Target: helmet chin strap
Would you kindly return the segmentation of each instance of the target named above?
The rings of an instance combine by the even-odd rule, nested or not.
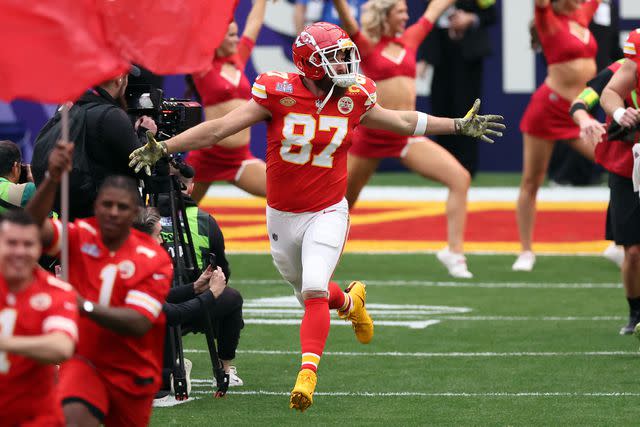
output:
[[[317,114],[319,114],[332,96],[336,83],[334,82],[331,87],[327,95],[323,101],[320,105],[317,110]],[[375,101],[371,94],[366,90],[362,84],[358,83],[354,84],[365,93],[370,101],[373,103]]]
[[[338,85],[336,81],[332,79],[333,83],[329,91],[317,110],[317,114],[321,114],[320,113],[331,97],[336,86],[343,87],[347,87],[352,85],[343,86]],[[373,103],[375,100],[369,92],[365,88],[362,84],[357,82],[353,83],[366,94],[369,100]]]
[[[317,114],[319,114],[327,103],[331,97],[333,93],[336,84],[334,81],[329,91],[324,99],[320,105],[317,110]]]

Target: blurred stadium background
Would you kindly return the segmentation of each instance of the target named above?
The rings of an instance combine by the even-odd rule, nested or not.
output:
[[[508,128],[504,138],[494,145],[480,144],[479,171],[519,171],[521,167],[521,137],[518,126],[520,119],[530,95],[546,75],[541,56],[534,53],[529,46],[528,24],[533,15],[533,0],[497,0],[499,22],[490,29],[494,53],[486,60],[483,93],[483,110],[504,114]],[[264,27],[261,32],[247,69],[248,79],[253,79],[258,73],[273,70],[294,70],[290,58],[290,49],[294,33],[292,0],[280,0],[268,6]],[[7,138],[21,143],[26,159],[30,159],[31,144],[42,125],[53,113],[56,106],[17,101],[9,104],[0,102],[0,139]],[[640,19],[640,0],[611,0],[619,5],[620,17],[620,39],[625,39],[629,30],[637,27]],[[165,95],[171,97],[182,97],[184,92],[184,76],[170,76],[165,79]],[[418,81],[418,109],[430,113],[429,96],[429,75]],[[252,150],[256,155],[265,156],[265,126],[261,125],[253,129]],[[425,2],[421,0],[407,0],[412,23],[424,12]],[[251,6],[250,0],[241,0],[235,15],[241,29]],[[384,170],[401,168],[396,162],[389,161],[383,165]]]

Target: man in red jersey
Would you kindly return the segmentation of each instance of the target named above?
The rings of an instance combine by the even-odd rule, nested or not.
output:
[[[376,104],[376,87],[373,81],[357,73],[360,57],[356,46],[342,29],[332,24],[320,22],[306,27],[293,43],[293,59],[300,73],[268,72],[258,76],[252,88],[252,99],[222,118],[205,122],[167,141],[157,142],[153,140],[131,154],[131,166],[138,170],[149,167],[165,154],[196,149],[213,145],[224,138],[261,121],[267,121],[267,225],[274,263],[283,277],[291,284],[305,311],[300,329],[302,364],[290,398],[290,407],[304,412],[311,404],[317,380],[316,370],[328,335],[330,322],[329,309],[337,309],[340,316],[351,321],[358,340],[366,344],[373,338],[373,323],[365,308],[365,284],[352,281],[345,293],[330,279],[340,257],[348,233],[349,215],[345,196],[347,177],[346,161],[351,132],[358,124],[406,135],[443,134],[458,133],[490,140],[489,136],[501,136],[501,116],[478,116],[479,100],[463,119],[440,118],[413,111],[390,111]]]
[[[39,268],[37,263],[42,251],[38,225],[28,213],[16,210],[7,212],[0,219],[0,391],[0,426],[65,426],[61,405],[57,397],[55,381],[56,375],[55,365],[72,357],[78,333],[76,295],[71,286]]]
[[[106,178],[99,190],[95,205],[95,217],[77,220],[69,225],[70,281],[79,293],[78,303],[80,307],[79,343],[75,356],[61,366],[59,393],[67,423],[72,425],[141,426],[148,424],[153,399],[161,384],[161,376],[165,323],[162,306],[168,292],[172,275],[172,264],[167,254],[149,235],[130,228],[140,209],[138,188],[134,180],[123,176],[111,176]],[[46,219],[56,193],[57,185],[50,177],[44,180],[27,208],[42,225],[42,239],[50,254],[59,252],[61,225],[59,221]],[[55,150],[70,150],[67,144],[59,143]]]
[[[623,48],[625,56],[629,60],[624,63],[611,79],[602,92],[601,104],[606,113],[612,117],[617,123],[623,127],[630,128],[637,127],[640,123],[640,110],[632,106],[625,107],[625,99],[635,90],[640,92],[640,27],[630,32]]]
[[[605,167],[610,171],[609,180],[611,195],[607,218],[607,238],[613,238],[616,243],[624,246],[624,260],[622,264],[622,277],[630,312],[628,324],[620,329],[620,334],[631,334],[640,322],[640,202],[633,176],[640,160],[634,156],[638,141],[638,127],[640,120],[637,95],[640,91],[640,28],[630,32],[623,50],[627,59],[623,63],[618,65],[602,92],[601,104],[607,115],[623,128],[635,128],[635,132],[624,132],[627,136],[614,138],[601,142],[596,150],[596,159],[606,159]]]

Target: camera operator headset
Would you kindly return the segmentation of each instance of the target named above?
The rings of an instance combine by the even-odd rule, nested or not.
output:
[[[29,165],[21,164],[21,155],[18,145],[8,140],[4,140],[0,142],[0,214],[12,209],[24,207],[30,199],[35,194],[35,185],[31,176]]]

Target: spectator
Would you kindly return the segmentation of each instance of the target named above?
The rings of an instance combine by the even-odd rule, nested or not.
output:
[[[0,218],[0,316],[2,320],[0,340],[0,389],[4,391],[0,396],[0,417],[4,426],[61,426],[65,424],[55,385],[56,371],[55,365],[71,357],[77,340],[77,316],[76,297],[70,285],[56,278],[38,267],[37,262],[42,250],[38,225],[25,211],[10,211]]]
[[[111,176],[105,179],[98,193],[95,204],[95,217],[75,220],[68,228],[69,258],[74,260],[69,269],[70,281],[77,290],[81,316],[79,323],[79,344],[75,356],[60,366],[59,379],[59,396],[62,402],[67,425],[97,425],[140,426],[148,424],[153,399],[161,384],[162,355],[165,331],[165,317],[162,311],[162,302],[166,300],[172,275],[172,267],[168,255],[150,236],[130,228],[140,209],[140,199],[136,182],[129,177]],[[56,193],[60,172],[49,166],[49,173],[26,208],[42,226],[41,238],[50,255],[56,254],[61,244],[60,231],[62,226],[59,221],[46,219]],[[58,143],[53,151],[64,151],[70,157],[68,144]]]
[[[296,0],[294,11],[294,23],[297,34],[301,32],[305,25],[320,21],[327,22],[340,25],[340,18],[331,0]],[[348,0],[349,7],[356,20],[360,20],[360,14],[362,6],[366,3],[366,0]]]
[[[71,198],[69,216],[70,220],[92,216],[94,203],[97,195],[97,190],[108,175],[122,175],[137,178],[128,167],[127,157],[131,150],[141,146],[136,131],[140,125],[156,134],[158,128],[150,117],[142,116],[133,124],[126,112],[125,92],[128,84],[128,74],[124,74],[91,89],[81,96],[72,109],[79,108],[86,112],[86,133],[80,133],[84,137],[84,141],[76,141],[76,153],[74,157],[74,168],[78,167],[79,162],[86,159],[90,173],[84,179],[91,182],[74,182],[75,177],[72,173],[70,185],[72,189],[82,188],[82,194],[77,194]],[[47,167],[46,158],[49,154],[40,144],[46,141],[47,132],[59,119],[59,112],[47,123],[36,139],[33,160],[35,181],[38,186],[44,179],[44,173]],[[133,65],[130,74],[139,76],[140,70]],[[56,200],[55,208],[58,212],[59,208]]]
[[[419,58],[425,57],[426,62],[433,65],[433,77],[431,85],[431,102],[433,114],[441,116],[462,116],[474,100],[481,97],[482,91],[484,61],[492,52],[488,28],[495,24],[497,18],[495,0],[458,0],[436,21],[434,29],[428,38],[421,46]],[[456,135],[443,135],[437,137],[437,142],[449,151],[467,170],[473,178],[478,169],[478,147],[472,138]]]
[[[192,283],[172,288],[163,307],[169,326],[181,326],[182,336],[191,333],[205,333],[204,313],[208,312],[213,324],[217,325],[216,332],[216,337],[218,344],[218,357],[223,364],[225,373],[229,375],[229,386],[242,386],[243,382],[237,374],[237,369],[232,364],[235,357],[241,330],[244,326],[242,315],[242,297],[238,291],[225,285],[228,280],[220,266],[217,271],[207,265],[200,277]],[[173,235],[171,227],[161,226],[163,220],[156,208],[146,208],[133,226],[151,235],[157,242],[166,246],[173,241]],[[164,400],[169,395],[170,385],[169,376],[171,372],[172,360],[170,356],[173,352],[165,347],[165,361],[163,373],[163,388],[157,397]],[[191,362],[185,359],[185,370],[190,371]]]
[[[35,188],[29,165],[21,164],[21,155],[18,145],[8,140],[4,140],[0,142],[0,215],[10,209],[24,207],[35,192]]]

